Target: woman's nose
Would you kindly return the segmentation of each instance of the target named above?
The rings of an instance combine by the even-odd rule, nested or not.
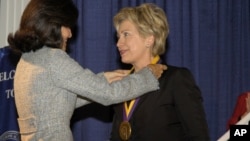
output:
[[[67,38],[71,38],[72,37],[72,33],[70,28],[69,31],[69,37]]]
[[[122,46],[123,42],[121,38],[119,38],[116,45],[117,45],[118,48]]]

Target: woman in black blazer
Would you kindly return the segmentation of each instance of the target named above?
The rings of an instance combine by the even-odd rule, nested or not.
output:
[[[208,128],[203,107],[201,92],[196,84],[192,75],[188,69],[171,66],[168,66],[168,70],[164,71],[162,76],[159,80],[160,84],[160,89],[149,93],[129,102],[125,102],[120,104],[114,105],[114,115],[112,131],[110,140],[113,141],[191,141],[210,141]],[[117,44],[121,57],[123,63],[131,64],[132,66],[131,73],[139,71],[145,65],[157,63],[161,61],[159,55],[162,55],[165,51],[165,42],[169,32],[168,22],[165,14],[163,10],[155,5],[151,4],[143,4],[137,7],[130,7],[124,8],[115,15],[114,22],[119,40],[118,40]]]

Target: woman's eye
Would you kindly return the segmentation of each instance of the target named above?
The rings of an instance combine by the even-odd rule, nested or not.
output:
[[[129,34],[125,32],[124,35],[125,37],[129,35]]]

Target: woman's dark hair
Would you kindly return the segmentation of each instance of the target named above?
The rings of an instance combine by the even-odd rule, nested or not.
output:
[[[61,48],[62,41],[61,28],[63,26],[71,28],[74,26],[78,17],[78,11],[74,4],[71,0],[30,0],[22,15],[19,29],[14,34],[9,34],[8,38],[8,42],[11,48],[17,51],[22,53],[26,52],[35,51],[43,47],[43,46],[47,46],[53,48]]]

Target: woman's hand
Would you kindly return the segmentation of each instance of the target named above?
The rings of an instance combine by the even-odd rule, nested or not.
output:
[[[164,70],[167,70],[167,66],[166,65],[158,64],[149,64],[147,67],[149,68],[157,79],[160,78]]]
[[[121,79],[129,74],[130,70],[113,70],[115,71],[105,72],[104,75],[105,77],[109,83],[111,83],[118,80],[122,80]]]

